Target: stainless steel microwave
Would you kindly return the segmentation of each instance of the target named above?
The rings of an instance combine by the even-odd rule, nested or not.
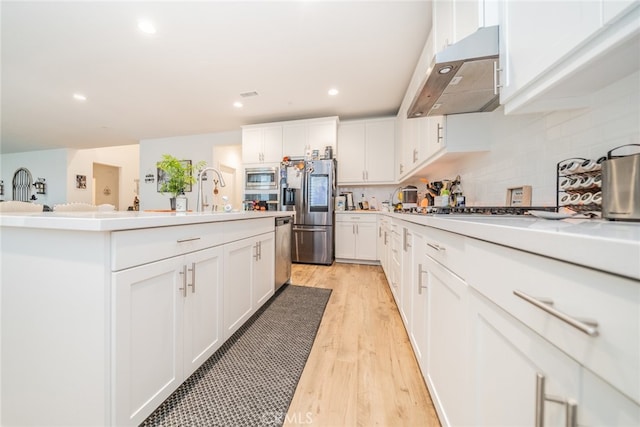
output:
[[[279,172],[279,167],[256,167],[254,168],[245,168],[245,190],[278,190]]]

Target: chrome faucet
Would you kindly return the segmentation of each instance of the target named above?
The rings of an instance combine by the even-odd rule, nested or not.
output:
[[[203,175],[208,171],[215,172],[218,178],[221,187],[225,187],[225,182],[219,171],[212,167],[207,167],[202,169],[198,172],[197,179],[197,203],[196,212],[203,212],[204,208],[203,203],[204,205],[202,190],[202,179]]]

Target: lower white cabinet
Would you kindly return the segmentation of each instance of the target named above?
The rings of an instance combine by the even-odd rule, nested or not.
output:
[[[640,405],[637,396],[640,361],[638,357],[640,288],[636,281],[432,227],[393,218],[386,218],[390,232],[385,273],[442,425],[541,426],[563,426],[640,425]],[[591,326],[591,319],[597,321],[597,326]],[[530,301],[519,295],[532,296]],[[577,319],[573,326],[569,318]]]
[[[214,247],[113,273],[112,279],[115,291],[115,340],[114,344],[115,366],[115,424],[120,425],[138,425],[222,344],[222,329],[219,319],[222,307],[222,247]]]
[[[223,324],[224,330],[224,340],[230,337],[274,292],[274,284],[273,275],[275,251],[273,232],[241,240],[225,245],[224,250],[225,267],[224,274],[224,320]]]
[[[427,355],[426,380],[443,425],[472,425],[469,418],[469,404],[470,398],[468,384],[470,369],[469,332],[468,321],[468,285],[446,266],[436,261],[430,255],[425,255],[423,259],[424,279],[427,293],[426,314],[415,313],[415,315],[427,319]],[[426,242],[431,241],[427,233]],[[441,242],[440,247],[445,247]]]
[[[377,241],[378,237],[376,214],[337,214],[335,226],[335,256],[337,260],[377,261]]]
[[[542,338],[480,295],[474,292],[473,296],[472,317],[473,338],[472,353],[474,355],[472,375],[467,382],[475,398],[475,403],[469,407],[476,411],[467,424],[471,425],[554,426],[562,425],[575,426],[575,422],[564,424],[568,416],[576,413],[579,395],[580,366]],[[537,418],[541,413],[543,418],[537,423]]]

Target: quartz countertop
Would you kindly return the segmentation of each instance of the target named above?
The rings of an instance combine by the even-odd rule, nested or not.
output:
[[[573,219],[551,220],[527,216],[491,215],[426,215],[399,213],[384,213],[392,217],[415,223],[433,227],[475,238],[592,268],[635,279],[640,281],[640,222],[615,222],[599,219]]]
[[[183,212],[179,213],[173,212],[116,211],[112,212],[49,212],[27,213],[0,213],[0,227],[9,227],[86,231],[113,231],[157,227],[193,224],[212,222],[244,220],[250,219],[286,216],[291,216],[294,212],[270,211],[209,212]]]

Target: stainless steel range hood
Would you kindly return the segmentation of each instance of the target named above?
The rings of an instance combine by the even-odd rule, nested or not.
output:
[[[425,79],[414,99],[407,113],[408,118],[492,111],[498,107],[499,101],[496,84],[496,69],[498,65],[499,45],[498,26],[480,28],[474,33],[436,54]]]

